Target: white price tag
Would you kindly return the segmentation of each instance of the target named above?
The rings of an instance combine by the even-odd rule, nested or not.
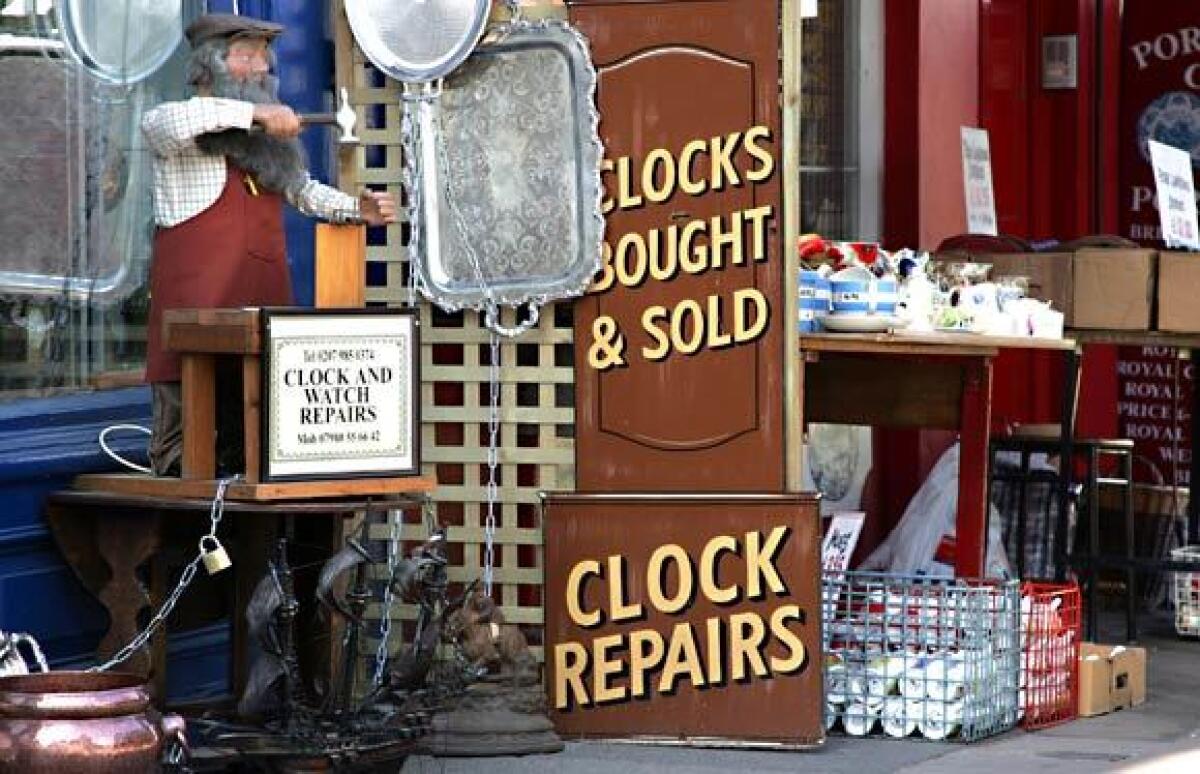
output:
[[[967,222],[967,233],[998,236],[998,228],[993,190],[989,140],[987,130],[967,127],[961,127],[961,136],[964,188]]]
[[[1200,229],[1198,221],[1191,157],[1188,152],[1154,141],[1148,141],[1154,175],[1163,240],[1168,248],[1181,247],[1200,251]]]

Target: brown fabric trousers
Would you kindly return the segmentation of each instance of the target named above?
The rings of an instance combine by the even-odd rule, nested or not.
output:
[[[150,468],[155,476],[179,476],[182,460],[182,405],[181,386],[180,382],[157,382],[152,384],[152,408],[153,412],[152,431],[149,447]]]

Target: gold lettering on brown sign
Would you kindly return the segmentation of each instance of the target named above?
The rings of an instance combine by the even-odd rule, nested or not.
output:
[[[806,612],[793,602],[775,607],[769,615],[745,610],[697,621],[677,621],[666,636],[653,628],[639,628],[595,638],[590,642],[560,642],[553,647],[554,674],[553,697],[557,709],[593,707],[651,694],[672,694],[683,680],[694,688],[723,684],[727,676],[734,681],[766,680],[800,672],[810,663],[807,649],[792,626],[806,624]],[[577,562],[568,573],[564,606],[572,622],[582,628],[593,628],[603,621],[643,621],[648,611],[671,616],[685,615],[700,594],[716,605],[727,606],[742,601],[788,596],[788,589],[776,563],[792,531],[788,526],[778,526],[765,533],[758,531],[712,537],[700,552],[698,562],[679,544],[669,543],[657,547],[648,558],[641,584],[627,578],[629,560],[620,554]],[[773,642],[783,647],[783,655],[766,656]],[[643,590],[643,600],[630,596],[634,588]],[[589,607],[588,599],[602,607]],[[616,681],[627,674],[628,681]]]
[[[670,282],[681,274],[696,275],[768,259],[768,231],[775,214],[771,204],[758,207],[619,236],[614,245],[606,240],[602,249],[602,267],[588,292],[601,295],[617,286],[636,289],[648,281]],[[614,196],[606,195],[601,206],[603,214],[667,202],[678,192],[693,197],[767,180],[777,168],[770,150],[772,139],[770,128],[756,125],[746,131],[687,141],[677,155],[664,148],[652,149],[639,164],[629,156],[602,161],[602,175],[609,177]],[[716,293],[702,299],[684,299],[669,309],[658,304],[644,310],[639,320],[650,343],[639,350],[648,362],[662,361],[673,354],[686,355],[750,343],[765,335],[770,321],[770,307],[764,295],[753,287],[733,291],[732,300]],[[596,320],[587,359],[592,368],[602,371],[625,364],[625,339],[614,319],[606,315]],[[722,310],[732,308],[733,325],[722,319]],[[738,161],[748,162],[741,170]]]

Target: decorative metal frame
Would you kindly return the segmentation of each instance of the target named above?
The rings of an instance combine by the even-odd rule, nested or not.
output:
[[[423,293],[445,310],[482,309],[502,305],[541,304],[552,299],[582,295],[600,266],[605,224],[601,209],[603,193],[600,170],[604,150],[599,135],[595,96],[597,79],[585,38],[563,21],[511,22],[496,29],[495,42],[483,44],[444,84],[441,97],[429,110],[418,111],[418,166],[423,192],[419,219],[419,268]]]
[[[289,307],[285,308],[265,308],[261,310],[262,342],[260,437],[260,469],[262,482],[368,478],[419,475],[421,470],[420,417],[420,321],[418,313],[412,309],[309,309]],[[277,398],[272,386],[274,360],[272,321],[290,317],[327,318],[332,319],[378,317],[410,318],[411,338],[409,342],[408,362],[410,382],[405,409],[408,415],[404,423],[409,438],[411,464],[384,469],[367,469],[327,472],[281,473],[272,461],[272,418]],[[352,337],[357,326],[352,326],[348,332]]]

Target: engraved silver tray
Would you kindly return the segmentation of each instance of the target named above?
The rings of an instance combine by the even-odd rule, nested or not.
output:
[[[418,263],[424,294],[444,308],[453,309],[535,303],[582,294],[599,268],[604,231],[600,166],[603,153],[595,104],[596,76],[585,39],[567,24],[555,21],[517,22],[499,28],[497,42],[482,46],[445,81],[441,97],[418,107],[420,199]]]

